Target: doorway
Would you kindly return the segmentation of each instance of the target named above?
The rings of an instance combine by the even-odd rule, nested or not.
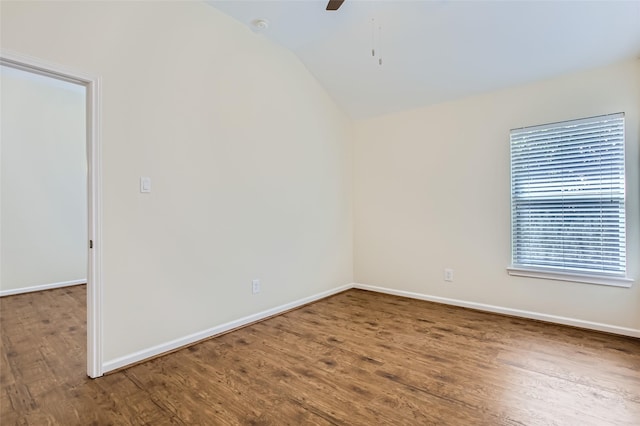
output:
[[[100,82],[99,78],[71,70],[35,59],[8,52],[0,52],[0,66],[10,72],[20,73],[28,73],[35,79],[46,79],[54,85],[64,86],[68,89],[84,92],[84,117],[83,130],[86,136],[86,188],[81,188],[87,195],[82,200],[86,205],[86,232],[83,232],[85,248],[82,254],[86,254],[87,312],[87,376],[94,378],[103,375],[102,356],[101,291],[101,207],[101,171],[99,98]],[[2,105],[5,110],[9,105]]]

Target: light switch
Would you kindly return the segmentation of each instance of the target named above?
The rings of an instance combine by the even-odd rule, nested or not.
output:
[[[151,191],[151,181],[150,177],[141,177],[140,180],[140,192],[143,193],[150,193]]]

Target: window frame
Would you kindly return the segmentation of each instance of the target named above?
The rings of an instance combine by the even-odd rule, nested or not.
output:
[[[510,130],[510,220],[511,262],[507,270],[509,275],[584,283],[623,287],[630,287],[633,281],[628,276],[628,265],[625,260],[624,272],[620,274],[585,271],[548,265],[544,266],[541,261],[540,266],[532,264],[519,264],[515,262],[517,241],[514,213],[515,204],[514,199],[514,176],[513,172],[514,152],[514,134],[529,129],[533,131],[542,129],[546,130],[566,128],[577,123],[592,122],[594,123],[607,117],[616,118],[622,118],[622,134],[623,142],[622,151],[623,173],[623,193],[622,197],[623,209],[623,215],[622,220],[624,224],[622,231],[625,237],[625,242],[622,247],[625,259],[628,249],[627,230],[626,175],[626,132],[625,113],[618,113],[594,116],[518,128]]]

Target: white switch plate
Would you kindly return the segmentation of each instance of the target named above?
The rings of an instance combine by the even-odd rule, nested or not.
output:
[[[444,280],[449,282],[453,282],[454,278],[454,273],[452,269],[447,268],[445,269],[444,270]]]
[[[252,293],[255,294],[260,292],[260,281],[259,279],[255,279],[253,280],[252,281]]]
[[[140,192],[143,193],[150,193],[151,191],[151,181],[150,177],[140,177]]]

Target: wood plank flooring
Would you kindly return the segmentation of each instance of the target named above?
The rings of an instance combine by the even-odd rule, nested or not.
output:
[[[93,380],[85,377],[85,287],[75,287],[0,298],[1,357],[0,362],[0,424],[11,425],[401,425],[640,425],[640,340],[356,290],[352,290],[154,360]]]

